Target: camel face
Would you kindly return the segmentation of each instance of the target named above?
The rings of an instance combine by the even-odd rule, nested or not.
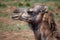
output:
[[[46,10],[47,9],[46,6],[37,5],[31,8],[27,8],[29,9],[23,11],[23,9],[20,14],[19,12],[20,15],[18,16],[20,16],[19,19],[20,20],[30,22],[36,22],[40,21],[42,16]]]
[[[19,8],[15,10],[14,11],[12,17],[12,18],[16,20],[17,19],[18,20],[30,22],[38,22],[42,19],[41,18],[45,11],[47,11],[47,7],[45,6],[39,5],[35,5],[34,7],[26,9],[22,8],[24,9],[19,9]]]

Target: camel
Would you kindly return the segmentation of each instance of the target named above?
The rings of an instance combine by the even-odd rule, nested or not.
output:
[[[12,19],[24,21],[28,23],[29,25],[29,26],[33,32],[35,36],[36,40],[57,40],[57,39],[53,34],[57,29],[56,30],[56,25],[55,21],[53,17],[53,14],[52,13],[48,11],[48,7],[47,6],[39,5],[34,5],[33,7],[25,9],[25,10],[18,9],[14,10],[13,14]]]

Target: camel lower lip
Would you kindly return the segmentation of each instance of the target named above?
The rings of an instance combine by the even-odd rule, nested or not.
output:
[[[21,21],[24,21],[29,22],[31,20],[28,19],[20,18]]]
[[[12,19],[17,20],[18,20],[18,18],[12,17]]]

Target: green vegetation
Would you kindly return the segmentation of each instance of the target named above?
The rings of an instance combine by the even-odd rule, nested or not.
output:
[[[6,14],[0,13],[0,17],[8,17],[9,15],[10,14]]]
[[[14,0],[16,1],[12,0],[1,0],[1,3],[0,2],[1,8],[3,6],[7,7],[6,6],[6,4],[2,4],[2,3],[6,2],[7,4],[8,5],[13,6],[17,6],[15,7],[20,6],[18,7],[22,6],[28,6],[28,7],[33,5],[35,3],[40,3],[44,4],[46,2],[58,2],[56,3],[60,2],[60,0]]]
[[[8,24],[4,24],[4,23],[0,21],[0,29],[4,29],[0,31],[17,31],[29,29],[28,25],[26,24],[21,25],[18,23]]]
[[[0,3],[0,7],[3,8],[7,7],[7,5],[2,3]]]

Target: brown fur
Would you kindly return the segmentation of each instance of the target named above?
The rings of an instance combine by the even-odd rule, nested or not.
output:
[[[44,40],[57,40],[53,34],[53,32],[57,31],[56,30],[56,26],[53,16],[53,14],[49,12],[50,13],[45,13],[42,19],[42,22],[41,22],[39,30],[41,34],[41,39]]]

